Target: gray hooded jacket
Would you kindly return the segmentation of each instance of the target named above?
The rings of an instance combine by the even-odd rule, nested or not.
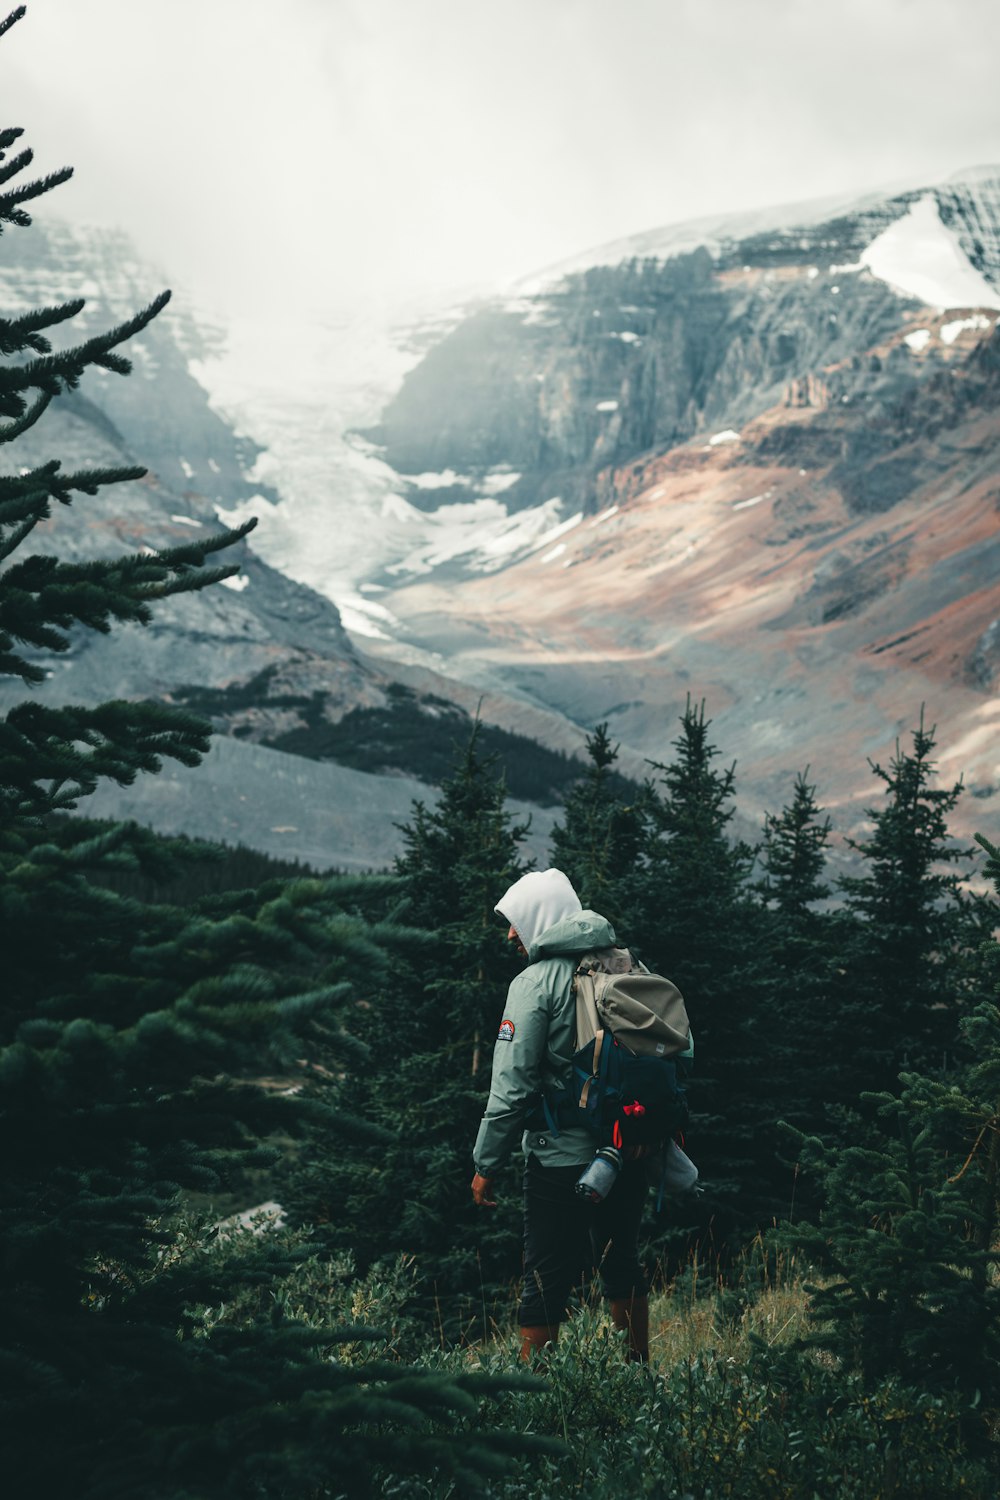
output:
[[[524,1130],[524,1119],[534,1094],[569,1083],[575,1028],[575,1001],[572,978],[582,954],[616,945],[615,933],[609,921],[595,912],[582,909],[566,877],[556,870],[524,877],[506,895],[496,909],[514,926],[528,952],[529,966],[511,983],[494,1052],[491,1092],[474,1148],[474,1163],[481,1174],[489,1176],[506,1162],[520,1137],[524,1155],[532,1154],[545,1166],[585,1165],[594,1154],[594,1140],[582,1126],[561,1127],[557,1138],[545,1130]],[[561,910],[568,913],[538,932],[538,923]]]

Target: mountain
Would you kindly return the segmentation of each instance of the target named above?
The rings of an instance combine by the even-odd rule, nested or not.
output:
[[[188,704],[210,715],[221,735],[206,766],[102,790],[89,810],[244,842],[323,865],[383,866],[396,850],[399,822],[480,713],[523,807],[534,805],[533,851],[544,856],[553,800],[572,776],[585,731],[608,719],[630,776],[667,757],[687,694],[706,701],[722,753],[737,760],[743,832],[754,833],[762,808],[777,809],[806,763],[841,832],[854,832],[876,790],[865,759],[885,760],[922,710],[937,721],[942,770],[970,786],[955,828],[986,827],[1000,780],[994,743],[1000,627],[997,575],[1000,170],[987,168],[903,192],[672,227],[588,252],[498,297],[400,331],[390,379],[372,352],[359,393],[355,352],[373,346],[369,328],[338,327],[293,390],[276,361],[271,405],[227,406],[206,393],[224,336],[174,302],[137,342],[133,377],[96,376],[23,439],[18,462],[146,462],[147,481],[77,502],[38,543],[77,555],[172,542],[228,516],[262,515],[232,586],[166,602],[151,628],[78,639],[38,694],[59,701],[145,694]],[[58,228],[10,237],[0,275],[3,306],[32,306],[81,292],[95,327],[142,305],[162,284],[121,238]],[[307,366],[308,341],[285,329],[286,355]],[[258,412],[268,453],[244,435]],[[349,633],[334,599],[350,605]]]
[[[240,842],[321,866],[384,867],[401,846],[397,827],[417,797],[433,802],[425,760],[439,770],[469,735],[479,695],[418,669],[388,670],[357,652],[332,601],[272,567],[244,540],[224,555],[241,564],[239,575],[210,590],[160,601],[151,626],[117,626],[108,637],[79,629],[38,688],[0,680],[0,710],[29,695],[50,703],[146,696],[203,710],[222,734],[203,767],[193,772],[168,762],[158,777],[141,777],[131,789],[105,785],[81,808],[94,815],[136,817],[162,829]],[[41,421],[7,449],[11,461],[24,469],[58,456],[65,470],[139,463],[150,469],[145,480],[78,497],[32,535],[32,550],[74,560],[173,545],[222,528],[218,512],[280,505],[280,492],[251,476],[261,449],[214,408],[192,371],[220,348],[223,335],[176,300],[126,349],[135,366],[128,380],[100,370],[88,375],[79,390],[58,397]],[[55,225],[4,238],[0,278],[0,307],[13,313],[82,295],[87,307],[63,332],[68,342],[105,328],[148,302],[164,283],[159,273],[140,263],[125,236]],[[545,732],[552,715],[522,711],[520,731],[495,746],[517,766],[531,801],[551,801],[553,788],[573,774],[573,762],[523,736],[554,740],[562,751],[579,747],[581,733]],[[490,724],[513,717],[504,706],[483,705],[487,749],[498,734]],[[534,807],[535,843],[539,853],[553,815]],[[402,765],[395,742],[402,721],[416,747]]]
[[[687,693],[706,700],[724,754],[735,757],[746,812],[781,806],[796,771],[808,763],[841,828],[855,829],[875,791],[865,758],[886,761],[927,703],[946,776],[964,774],[971,793],[955,826],[986,825],[1000,779],[994,744],[1000,709],[993,691],[1000,668],[1000,330],[1000,168],[980,168],[945,182],[882,197],[660,231],[599,250],[471,313],[424,356],[367,435],[398,474],[404,504],[427,511],[439,530],[479,507],[480,533],[390,564],[376,580],[398,642],[440,654],[458,677],[490,685],[588,726],[605,719],[630,752],[664,759]]]

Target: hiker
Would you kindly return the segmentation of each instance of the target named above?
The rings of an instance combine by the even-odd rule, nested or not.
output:
[[[605,917],[584,908],[565,873],[552,869],[525,875],[510,887],[494,909],[509,925],[508,937],[527,960],[527,967],[511,982],[494,1052],[491,1092],[474,1148],[473,1198],[478,1207],[493,1208],[492,1176],[508,1159],[520,1136],[526,1161],[524,1180],[524,1279],[518,1317],[523,1360],[557,1339],[571,1289],[585,1263],[588,1247],[599,1270],[615,1328],[627,1333],[630,1360],[648,1362],[648,1287],[638,1256],[638,1234],[647,1191],[647,1163],[639,1152],[627,1153],[613,1186],[602,1201],[592,1204],[576,1192],[577,1182],[595,1156],[595,1137],[573,1119],[554,1130],[538,1117],[537,1101],[546,1090],[563,1088],[571,1071],[576,1022],[574,973],[584,954],[615,947],[615,931]]]

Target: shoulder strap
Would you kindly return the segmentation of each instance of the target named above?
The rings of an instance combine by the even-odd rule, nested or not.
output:
[[[578,971],[574,977],[574,985],[576,1005],[576,1030],[574,1052],[584,1046],[603,1029],[596,1007],[594,978],[590,972]]]

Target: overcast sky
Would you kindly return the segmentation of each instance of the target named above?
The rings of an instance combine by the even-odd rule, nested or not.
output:
[[[529,272],[606,240],[687,218],[943,175],[1000,157],[1000,4],[995,0],[490,0],[158,0],[28,0],[28,14],[0,43],[4,121],[23,125],[41,168],[73,163],[77,177],[38,211],[125,228],[171,279],[223,313],[282,303],[343,305],[375,294],[390,302],[413,291],[484,286]]]

